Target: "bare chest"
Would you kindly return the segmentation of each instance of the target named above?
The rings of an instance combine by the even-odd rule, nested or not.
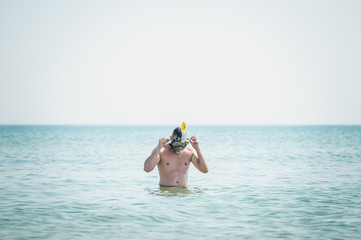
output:
[[[168,151],[164,151],[160,156],[161,158],[159,163],[160,167],[162,167],[171,170],[171,169],[188,168],[191,161],[191,158],[192,154],[190,151],[186,150],[182,151],[180,154],[176,154],[170,150]]]

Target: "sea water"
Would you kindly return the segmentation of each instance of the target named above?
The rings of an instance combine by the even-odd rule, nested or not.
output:
[[[209,172],[205,175],[190,165],[189,188],[160,188],[157,168],[150,173],[143,172],[143,164],[161,137],[169,137],[175,126],[0,126],[0,239],[361,239],[361,126],[188,126],[188,136],[198,136],[200,147],[209,164]]]

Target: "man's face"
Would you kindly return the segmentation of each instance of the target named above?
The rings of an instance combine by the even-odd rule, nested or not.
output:
[[[176,153],[180,153],[186,146],[186,143],[182,142],[181,141],[179,138],[173,136],[172,138],[171,136],[172,144],[173,148]]]

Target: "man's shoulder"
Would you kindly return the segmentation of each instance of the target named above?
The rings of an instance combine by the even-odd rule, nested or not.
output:
[[[188,145],[185,149],[187,152],[188,150],[188,152],[193,154],[195,151],[195,149],[193,147],[189,146]]]
[[[159,153],[162,154],[160,153],[165,153],[171,150],[170,149],[169,144],[168,143],[167,145],[166,145],[160,149]]]

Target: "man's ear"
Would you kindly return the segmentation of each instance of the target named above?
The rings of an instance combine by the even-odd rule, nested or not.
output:
[[[171,142],[173,139],[171,135],[170,138]]]

